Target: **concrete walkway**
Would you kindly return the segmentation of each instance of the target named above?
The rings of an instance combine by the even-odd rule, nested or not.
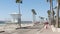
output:
[[[53,32],[51,27],[50,25],[48,29],[43,28],[42,31],[41,31],[37,34],[60,34],[60,32]]]
[[[60,34],[60,32],[53,32],[51,27],[50,24],[46,30],[45,26],[44,28],[40,30],[41,29],[21,29],[13,31],[8,31],[1,33],[0,34]]]

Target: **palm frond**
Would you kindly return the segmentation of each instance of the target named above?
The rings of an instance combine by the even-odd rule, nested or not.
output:
[[[55,15],[55,12],[53,10],[53,15]]]
[[[32,13],[36,15],[36,13],[34,9],[32,9]]]
[[[16,0],[16,3],[19,3],[20,0]]]
[[[54,0],[52,0],[47,0],[47,2],[50,2]]]
[[[22,0],[16,0],[16,3],[22,3]]]
[[[49,10],[47,12],[49,16],[51,13],[51,11]]]
[[[56,6],[53,8],[56,9],[58,7]]]
[[[19,2],[22,3],[22,2],[23,1]]]
[[[44,19],[44,17],[41,17],[41,19]]]
[[[48,2],[49,0],[46,1]]]

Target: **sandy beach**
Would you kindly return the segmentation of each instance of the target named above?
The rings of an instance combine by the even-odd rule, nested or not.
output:
[[[0,33],[1,34],[6,34],[4,33],[9,34],[9,33],[12,34],[17,34],[21,33],[22,34],[27,34],[25,33],[30,32],[30,34],[32,30],[34,32],[36,30],[36,32],[40,30],[43,26],[44,25],[36,26],[38,25],[34,26],[32,25],[34,24],[24,24],[26,25],[21,24],[22,27],[32,26],[30,27],[29,28],[29,29],[20,29],[16,30],[17,27],[18,29],[19,25],[17,24],[8,24],[0,26],[0,31],[4,31],[6,32]],[[30,29],[30,28],[31,28],[32,29]],[[37,29],[35,29],[35,28],[36,28]],[[32,32],[32,34],[33,34],[33,33]]]
[[[10,29],[14,30],[14,29],[19,27],[19,25],[17,24],[4,24],[6,25],[1,25],[0,27],[0,31],[3,30],[10,30]],[[33,24],[21,24],[21,27],[33,26]]]

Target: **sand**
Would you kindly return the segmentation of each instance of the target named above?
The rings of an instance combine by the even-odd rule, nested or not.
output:
[[[16,30],[16,28],[18,28],[19,26],[18,24],[7,24],[3,26],[0,26],[0,31],[5,31],[6,32],[0,33],[0,34],[27,34],[28,32],[32,34],[36,32],[37,33],[43,26],[40,25],[40,26],[36,25],[36,26],[33,26],[33,24],[25,24],[25,25],[21,24],[22,27],[27,27],[27,26],[31,26],[31,28],[33,28],[33,29],[18,29]],[[38,28],[39,27],[39,29]],[[36,28],[36,29],[35,29]],[[32,32],[32,33],[31,32]]]
[[[14,29],[19,27],[19,25],[17,24],[8,24],[0,26],[0,31],[3,30],[12,30],[10,29],[14,30]],[[33,26],[33,24],[21,24],[21,27]]]

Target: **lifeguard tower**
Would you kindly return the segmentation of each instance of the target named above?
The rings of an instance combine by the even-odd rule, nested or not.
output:
[[[19,14],[15,12],[16,13],[13,13],[9,14],[13,17],[12,18],[11,22],[16,23],[18,23],[18,19],[21,19],[21,14]]]

